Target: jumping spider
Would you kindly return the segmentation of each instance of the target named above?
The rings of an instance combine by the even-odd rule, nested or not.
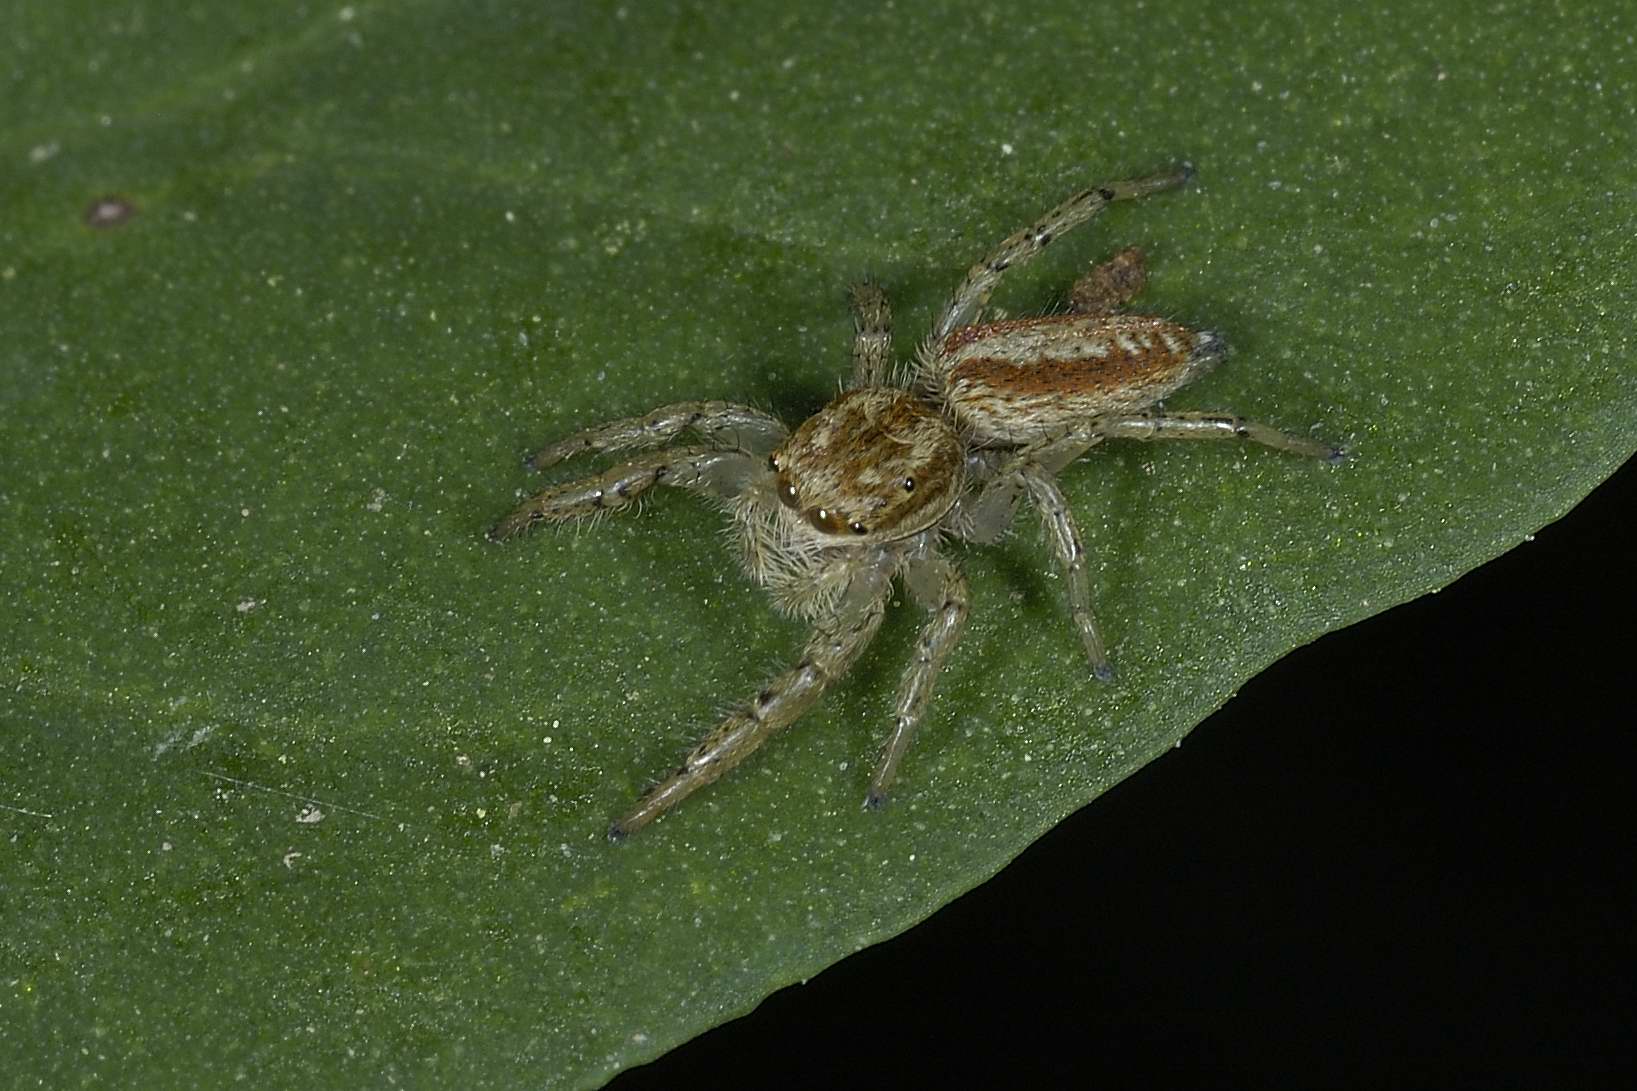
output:
[[[1146,281],[1141,251],[1129,249],[1085,275],[1073,288],[1067,313],[982,324],[983,309],[1005,271],[1033,259],[1055,238],[1094,217],[1110,203],[1180,187],[1193,172],[1183,169],[1099,185],[1073,195],[974,264],[939,315],[907,375],[894,372],[889,303],[879,285],[865,281],[850,292],[856,327],[851,384],[840,396],[793,430],[759,409],[717,401],[683,402],[588,429],[545,447],[528,461],[537,470],[584,452],[642,451],[601,474],[547,488],[521,505],[488,533],[493,541],[513,537],[538,522],[583,520],[630,505],[656,483],[686,488],[721,501],[735,524],[743,567],[784,612],[810,620],[815,627],[795,666],[776,676],[700,741],[677,769],[610,826],[610,838],[624,838],[733,767],[811,708],[826,688],[847,674],[880,625],[895,576],[930,614],[898,691],[894,720],[864,802],[880,807],[927,708],[936,679],[962,632],[969,609],[968,582],[941,546],[948,539],[991,544],[1007,532],[1023,497],[1037,507],[1064,573],[1069,609],[1094,676],[1111,678],[1104,641],[1094,616],[1082,538],[1054,475],[1104,439],[1242,439],[1301,455],[1339,461],[1341,449],[1221,412],[1163,412],[1160,400],[1207,372],[1227,355],[1222,336],[1160,318],[1118,312]],[[698,437],[690,446],[665,446],[686,432]]]

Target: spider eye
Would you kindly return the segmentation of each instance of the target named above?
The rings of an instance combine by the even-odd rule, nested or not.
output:
[[[838,534],[843,528],[843,520],[839,513],[821,507],[810,509],[806,514],[807,519],[811,525],[822,532],[829,534]]]
[[[913,477],[905,477],[900,484],[906,493],[914,491],[915,485],[915,481]]]
[[[849,529],[856,535],[863,535],[869,532],[866,527],[862,522],[854,521],[849,524]]]
[[[787,507],[794,509],[799,508],[799,496],[794,484],[781,474],[777,486],[777,494],[781,502]]]

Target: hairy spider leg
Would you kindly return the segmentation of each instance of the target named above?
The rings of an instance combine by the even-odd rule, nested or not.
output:
[[[851,384],[853,388],[891,385],[891,373],[893,361],[892,320],[890,305],[881,286],[873,280],[866,280],[853,286],[850,291],[850,302],[854,317],[855,333],[852,348],[853,371]]]
[[[1093,218],[1113,201],[1134,199],[1183,186],[1193,174],[1192,167],[1184,166],[1165,173],[1104,183],[1074,194],[1027,227],[1006,238],[980,262],[972,266],[935,323],[925,343],[925,351],[933,354],[953,330],[976,322],[1006,270],[1031,260],[1056,238]]]
[[[1066,500],[1052,475],[1036,461],[1024,460],[1010,470],[1039,511],[1049,540],[1064,571],[1070,612],[1094,676],[1103,681],[1111,680],[1113,674],[1107,655],[1105,642],[1093,611],[1089,577],[1082,537]]]
[[[760,459],[746,452],[703,447],[684,447],[646,454],[590,477],[548,487],[521,504],[487,532],[491,542],[514,537],[540,522],[566,522],[586,519],[633,505],[650,487],[661,483],[724,498],[734,497],[762,469]]]
[[[962,634],[969,612],[970,597],[968,582],[958,567],[932,549],[930,536],[925,537],[924,553],[911,558],[905,569],[905,582],[930,613],[916,644],[914,659],[904,674],[897,697],[893,728],[885,743],[865,799],[865,806],[874,810],[884,804],[901,762],[921,725],[939,674]]]
[[[738,765],[777,732],[795,722],[812,707],[831,683],[845,674],[876,633],[882,620],[896,559],[890,550],[872,550],[859,562],[834,609],[817,624],[796,665],[775,677],[748,703],[735,710],[697,744],[674,773],[644,794],[635,806],[610,826],[609,839],[619,840],[652,822],[656,817]]]
[[[698,434],[715,446],[732,448],[764,456],[786,437],[789,429],[775,417],[752,407],[720,401],[700,400],[666,405],[643,415],[617,419],[571,435],[542,448],[526,460],[530,468],[543,469],[565,459],[585,453],[647,449],[665,445],[689,430]]]
[[[1302,456],[1319,458],[1334,464],[1345,460],[1345,450],[1341,447],[1294,434],[1229,413],[1216,411],[1193,411],[1177,413],[1146,413],[1107,418],[1092,423],[1091,427],[1102,436],[1146,441],[1157,440],[1241,440]]]

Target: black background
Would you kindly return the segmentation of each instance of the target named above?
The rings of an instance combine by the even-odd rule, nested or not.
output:
[[[1607,1086],[1637,1071],[1637,946],[1634,942],[1633,793],[1632,623],[1637,606],[1629,517],[1637,507],[1637,465],[1628,465],[1564,520],[1449,588],[1300,649],[1257,678],[1173,752],[1068,819],[994,879],[899,938],[863,952],[613,1083],[619,1091],[672,1086],[1087,1085],[1116,1078],[1121,1086]]]

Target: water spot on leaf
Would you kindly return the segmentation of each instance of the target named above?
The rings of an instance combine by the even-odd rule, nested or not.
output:
[[[115,195],[109,195],[97,199],[88,206],[83,217],[85,225],[94,229],[105,229],[121,226],[134,217],[137,211],[135,205],[125,198]]]

